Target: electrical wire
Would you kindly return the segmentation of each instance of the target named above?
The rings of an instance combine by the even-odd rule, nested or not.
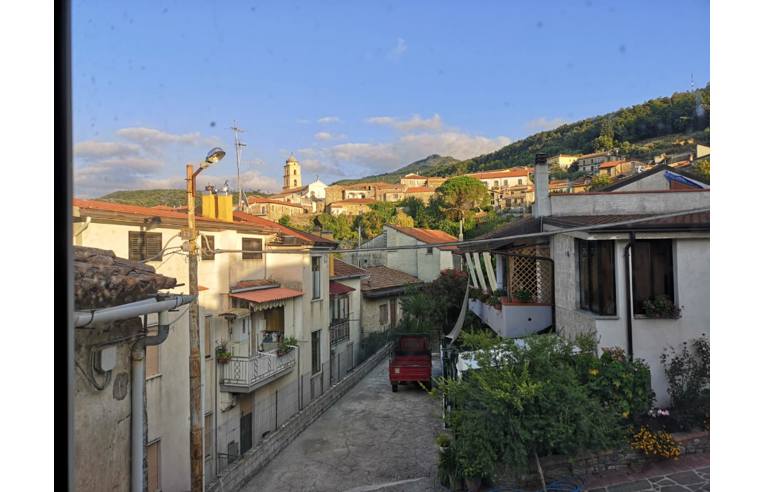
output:
[[[154,259],[162,257],[164,252],[170,249],[182,249],[182,246],[175,246],[171,248],[168,248],[170,242],[177,237],[178,237],[182,234],[178,233],[170,237],[166,242],[163,248],[155,255],[147,259],[141,260],[141,263],[145,263]]]
[[[264,250],[220,249],[215,249],[213,253],[241,253],[278,254],[303,254],[307,252],[316,255],[322,255],[342,253],[365,253],[379,251],[393,251],[414,249],[469,246],[478,244],[482,245],[505,241],[511,239],[520,239],[542,237],[546,237],[573,232],[603,229],[646,222],[659,219],[669,218],[710,211],[709,207],[700,208],[663,214],[658,214],[615,222],[562,228],[551,231],[503,236],[486,239],[475,239],[471,240],[436,243],[425,243],[421,244],[383,247],[337,249],[316,250],[311,248],[280,250],[276,249]]]

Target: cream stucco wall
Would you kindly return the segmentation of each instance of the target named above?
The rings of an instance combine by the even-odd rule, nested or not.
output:
[[[272,278],[286,287],[303,291],[303,296],[285,303],[285,336],[294,336],[300,343],[300,373],[310,374],[310,331],[322,330],[321,360],[327,363],[329,359],[329,308],[328,304],[329,290],[328,261],[326,256],[321,257],[321,296],[316,301],[312,299],[312,278],[309,253],[295,249],[295,254],[263,254],[263,259],[243,260],[240,253],[218,253],[213,260],[198,260],[198,283],[207,288],[199,293],[201,350],[203,358],[205,347],[205,318],[209,316],[214,342],[229,341],[231,337],[240,340],[239,352],[248,350],[252,325],[247,319],[246,332],[242,332],[242,321],[234,321],[230,336],[228,322],[216,315],[230,306],[228,293],[231,286],[244,279]],[[148,442],[161,439],[160,478],[162,490],[186,490],[190,488],[189,435],[188,317],[185,308],[171,314],[172,326],[167,340],[159,346],[160,374],[146,381]],[[217,432],[217,451],[225,453],[228,441],[239,441],[239,419],[242,413],[231,394],[220,392],[217,384],[220,374],[213,356],[202,364],[203,414],[214,411],[217,406],[214,422]],[[75,240],[81,245],[112,250],[117,256],[128,258],[128,232],[141,230],[138,225],[98,222],[94,220]],[[166,254],[161,261],[148,262],[161,274],[176,278],[181,287],[174,289],[174,293],[188,293],[188,268],[186,255]],[[215,249],[241,249],[242,236],[259,238],[267,245],[268,236],[227,230],[206,230],[201,225],[199,234],[215,236]],[[294,382],[299,375],[296,368],[287,375],[254,392],[261,398]],[[160,227],[150,231],[162,233],[162,242],[169,247],[182,245],[178,228]],[[255,331],[262,327],[262,315],[255,315]],[[211,471],[211,462],[204,468]]]
[[[645,360],[651,368],[652,384],[659,405],[668,405],[667,384],[659,356],[668,345],[678,347],[681,343],[710,332],[709,304],[710,300],[710,263],[708,234],[637,234],[636,239],[674,238],[675,295],[677,304],[682,310],[682,317],[676,320],[633,319],[632,326],[634,356]],[[624,249],[628,240],[622,235],[599,235],[601,239],[615,239],[616,307],[616,316],[602,316],[578,309],[578,277],[574,236],[561,234],[553,236],[550,251],[555,264],[555,312],[557,332],[572,339],[577,333],[594,332],[599,339],[598,347],[627,347],[627,316],[629,311],[626,300]]]
[[[550,194],[551,215],[596,215],[658,213],[666,213],[708,207],[710,206],[710,191],[703,191],[622,193],[617,192],[585,194]]]

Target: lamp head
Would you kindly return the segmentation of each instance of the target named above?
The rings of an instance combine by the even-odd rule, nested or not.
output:
[[[204,162],[201,165],[202,168],[206,168],[211,164],[215,163],[222,159],[225,155],[225,151],[219,147],[215,147],[208,152]]]

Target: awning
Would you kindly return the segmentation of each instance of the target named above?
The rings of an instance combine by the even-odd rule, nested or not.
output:
[[[239,319],[248,317],[250,313],[249,309],[243,308],[232,308],[224,312],[218,314],[219,317],[223,317],[229,319]]]
[[[278,288],[264,289],[245,292],[241,292],[233,294],[229,294],[231,297],[255,303],[265,303],[298,297],[303,295],[303,292],[287,288],[279,287]]]
[[[354,288],[347,286],[336,281],[330,281],[330,295],[334,296],[339,295],[343,295],[356,290]]]

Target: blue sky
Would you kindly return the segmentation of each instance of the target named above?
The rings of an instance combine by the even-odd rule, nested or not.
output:
[[[211,145],[221,145],[229,155],[204,173],[202,181],[235,183],[236,170],[231,127],[234,120],[245,130],[241,171],[245,188],[279,189],[283,162],[292,151],[303,165],[304,182],[319,176],[325,182],[389,171],[433,153],[463,158],[489,152],[532,133],[689,88],[691,74],[697,87],[709,81],[709,5],[706,0],[638,1],[483,2],[403,1],[240,2],[176,1],[97,2],[73,1],[73,65],[75,168],[75,195],[98,196],[119,189],[181,187],[185,163],[200,160]]]

